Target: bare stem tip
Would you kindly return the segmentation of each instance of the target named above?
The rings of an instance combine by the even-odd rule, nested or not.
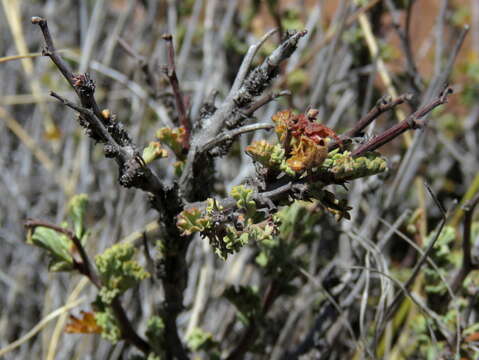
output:
[[[41,17],[35,16],[31,18],[31,22],[34,24],[40,24],[45,22],[46,20],[43,18]]]

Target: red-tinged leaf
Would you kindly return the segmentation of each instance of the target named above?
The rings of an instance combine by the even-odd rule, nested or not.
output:
[[[80,318],[73,315],[70,315],[69,319],[70,321],[67,325],[65,329],[65,333],[71,333],[94,334],[98,334],[102,332],[102,328],[97,324],[93,312],[88,312],[82,311],[82,317]]]
[[[479,341],[479,332],[476,332],[468,336],[464,339],[464,341],[469,342]]]
[[[287,164],[296,172],[300,172],[311,168],[320,166],[326,158],[328,153],[326,147],[317,144],[311,139],[305,136],[301,136],[298,142],[292,146],[291,157],[287,160]]]

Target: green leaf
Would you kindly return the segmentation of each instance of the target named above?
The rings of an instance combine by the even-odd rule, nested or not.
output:
[[[159,158],[166,158],[168,155],[166,149],[162,148],[160,143],[158,142],[150,142],[148,146],[143,150],[142,157],[146,164],[148,164]]]
[[[69,271],[73,270],[73,259],[71,253],[72,244],[71,243],[67,236],[49,228],[38,226],[27,237],[27,243],[41,248],[46,249],[51,258],[49,266],[49,271]]]
[[[85,194],[80,194],[73,197],[70,201],[68,207],[68,214],[71,220],[73,225],[74,231],[76,237],[81,240],[85,234],[86,230],[84,226],[84,219],[86,211],[88,204],[88,196]]]
[[[181,236],[188,236],[196,232],[204,231],[209,225],[209,221],[208,217],[203,215],[203,214],[200,210],[196,208],[185,210],[178,215],[177,226],[182,231]]]
[[[247,217],[252,217],[256,211],[256,204],[253,198],[253,194],[254,190],[243,185],[234,186],[229,194],[237,201],[237,207],[246,210]]]

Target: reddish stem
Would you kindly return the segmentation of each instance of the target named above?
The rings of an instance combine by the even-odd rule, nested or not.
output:
[[[438,97],[415,112],[399,123],[395,125],[356,149],[350,155],[354,157],[360,156],[367,152],[373,151],[392,140],[403,133],[408,130],[421,128],[425,126],[426,122],[418,120],[425,116],[438,106],[447,103],[447,96],[452,93],[452,89],[450,87],[446,87],[440,94]]]
[[[161,37],[166,41],[167,49],[168,66],[167,69],[166,74],[172,87],[175,98],[176,106],[179,116],[180,125],[184,127],[186,133],[185,140],[183,144],[185,149],[189,149],[189,142],[191,129],[191,125],[190,120],[187,114],[187,109],[183,95],[180,88],[179,83],[176,72],[175,63],[175,54],[172,35],[170,34],[165,34]]]

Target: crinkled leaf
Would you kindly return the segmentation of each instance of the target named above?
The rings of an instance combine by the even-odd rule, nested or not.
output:
[[[196,208],[185,210],[178,215],[177,226],[182,231],[181,235],[188,236],[196,232],[204,231],[208,227],[209,219],[205,216],[203,214],[200,210]]]
[[[65,330],[66,333],[75,333],[90,334],[94,334],[94,333],[98,334],[102,332],[102,328],[98,325],[95,319],[94,313],[82,311],[82,317],[77,317],[73,315],[69,315],[69,323],[66,325]]]
[[[146,164],[148,164],[159,158],[166,158],[168,155],[167,150],[163,148],[159,142],[150,142],[148,146],[144,148],[143,152],[142,157]]]
[[[379,153],[373,152],[369,152],[359,157],[353,158],[348,151],[341,153],[338,152],[330,153],[323,163],[319,171],[325,174],[326,177],[332,178],[334,182],[339,183],[354,180],[358,178],[370,176],[383,172],[387,170],[387,162]]]
[[[284,110],[279,112],[278,112],[272,116],[272,120],[275,124],[275,131],[280,141],[283,142],[286,136],[291,118],[294,116],[292,111],[290,110]]]
[[[182,146],[185,142],[186,138],[186,133],[185,128],[181,127],[173,129],[166,127],[157,130],[156,136],[162,143],[167,145],[174,153],[179,160],[184,160],[185,156],[183,152],[184,147]]]
[[[299,141],[292,145],[291,156],[287,161],[288,166],[295,172],[302,172],[311,168],[320,166],[326,158],[328,153],[326,145],[319,145],[313,140],[305,136],[300,136]]]
[[[290,175],[294,175],[294,171],[290,168],[286,162],[284,149],[282,148],[280,144],[273,145],[264,140],[254,142],[246,148],[246,153],[251,156],[253,160],[261,164],[266,168],[278,171],[284,171]]]
[[[151,275],[139,265],[133,258],[136,251],[132,244],[126,243],[122,243],[114,245],[108,249],[102,254],[96,256],[95,261],[102,280],[103,286],[100,292],[102,299],[105,303],[110,303],[113,298],[135,285],[142,280]]]
[[[256,210],[256,204],[253,198],[253,194],[254,190],[243,185],[239,185],[232,188],[230,194],[237,202],[237,206],[242,209],[246,210],[248,217],[252,217]]]

